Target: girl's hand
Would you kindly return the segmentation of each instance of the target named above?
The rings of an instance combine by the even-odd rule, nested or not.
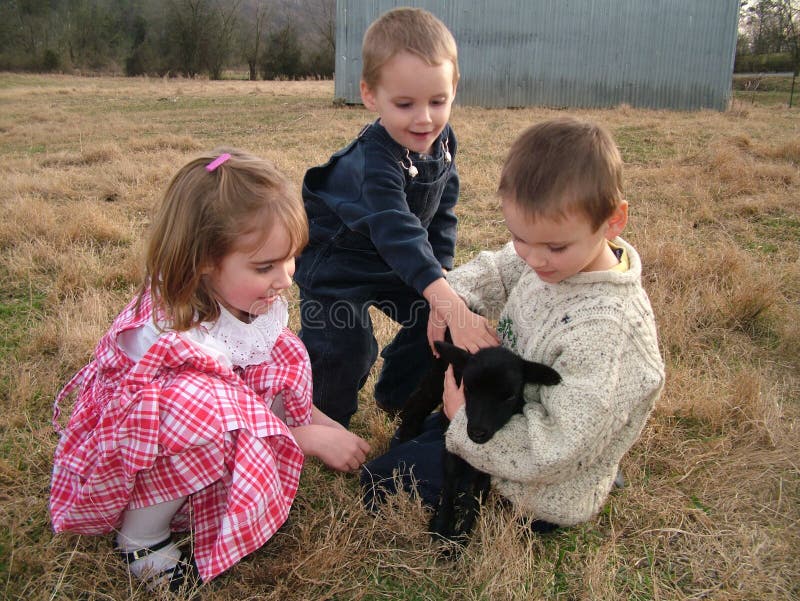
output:
[[[370,447],[366,441],[339,425],[334,426],[315,424],[292,428],[292,432],[299,445],[305,454],[319,458],[327,467],[338,471],[349,472],[357,471],[366,460]]]
[[[452,366],[449,366],[445,374],[443,398],[443,411],[446,417],[450,420],[465,403],[465,396],[462,382],[461,386],[457,386]]]

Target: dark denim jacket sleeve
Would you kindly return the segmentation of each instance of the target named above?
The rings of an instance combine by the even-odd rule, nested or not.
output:
[[[368,237],[382,258],[404,282],[420,293],[431,283],[442,276],[441,266],[435,255],[429,239],[429,232],[421,223],[419,217],[409,210],[404,190],[406,185],[406,172],[387,150],[373,145],[364,155],[364,174],[370,174],[362,179],[359,197],[344,201],[338,207],[338,214],[347,227]]]

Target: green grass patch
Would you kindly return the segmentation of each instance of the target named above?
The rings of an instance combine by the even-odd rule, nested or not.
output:
[[[377,566],[370,576],[370,592],[362,598],[366,601],[382,601],[388,599],[401,599],[411,601],[421,601],[444,600],[450,598],[451,591],[444,590],[433,580],[422,578],[410,582],[406,574],[398,577],[392,569],[387,570]]]
[[[690,496],[691,506],[696,509],[699,509],[709,516],[712,512],[711,509],[700,500],[695,494]]]
[[[781,91],[742,91],[734,90],[733,97],[736,100],[760,106],[768,107],[783,106],[788,105],[790,98],[789,92]],[[800,103],[800,84],[796,87],[792,102],[793,108],[797,108]]]
[[[734,74],[732,81],[732,89],[737,92],[783,92],[788,94],[791,90],[792,82],[792,75],[748,74]],[[795,82],[795,92],[797,92],[799,84],[797,80]]]
[[[666,139],[662,134],[653,128],[636,126],[624,126],[616,129],[613,133],[625,163],[630,164],[647,164],[670,158],[676,155],[673,144]]]
[[[795,248],[800,242],[800,217],[780,210],[767,213],[758,213],[751,216],[748,220],[746,228],[738,228],[735,234],[740,246],[749,251],[764,255],[771,256],[789,248]]]
[[[744,243],[744,248],[747,250],[769,255],[777,253],[780,249],[780,246],[770,241],[748,241]]]
[[[800,242],[800,217],[779,209],[768,212],[755,213],[747,217],[746,227],[735,228],[734,234],[740,246],[746,250],[766,256],[773,256],[783,251],[792,252]]]
[[[615,590],[620,594],[620,598],[624,598],[630,601],[651,601],[655,599],[653,591],[653,579],[648,566],[642,569],[623,567],[617,571],[615,579]]]
[[[5,72],[0,80],[0,90],[12,89],[20,87],[33,88],[61,88],[65,85],[62,79],[49,74],[39,75],[28,73],[21,73]]]
[[[795,243],[800,243],[800,219],[796,215],[792,215],[781,212],[780,213],[756,215],[753,220],[754,224],[761,228],[761,232],[767,237],[772,239]]]
[[[45,293],[37,291],[26,291],[22,290],[11,294],[7,293],[0,297],[0,357],[12,356],[20,346],[22,342],[28,338],[29,327],[32,321],[40,320],[45,301]]]

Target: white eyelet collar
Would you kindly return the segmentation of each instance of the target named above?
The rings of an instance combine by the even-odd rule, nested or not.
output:
[[[243,322],[237,318],[224,307],[220,305],[220,316],[214,323],[205,323],[196,331],[200,336],[193,341],[222,353],[234,366],[245,367],[263,363],[269,359],[274,345],[283,328],[288,324],[288,302],[282,297],[277,297],[265,313],[257,317],[250,323]]]

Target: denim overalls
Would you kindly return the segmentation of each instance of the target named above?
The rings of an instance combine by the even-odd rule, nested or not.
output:
[[[303,197],[309,221],[309,244],[297,261],[295,279],[301,291],[301,337],[308,350],[312,365],[315,405],[332,418],[347,426],[357,407],[357,396],[379,352],[368,310],[373,305],[403,327],[381,354],[385,362],[374,392],[377,404],[388,411],[399,410],[431,362],[426,335],[429,306],[420,293],[431,283],[443,275],[442,268],[452,269],[457,221],[453,209],[458,197],[459,181],[453,159],[457,149],[452,129],[446,125],[430,156],[416,154],[397,144],[377,121],[365,127],[354,141],[333,155],[326,164],[309,169],[303,181]]]

